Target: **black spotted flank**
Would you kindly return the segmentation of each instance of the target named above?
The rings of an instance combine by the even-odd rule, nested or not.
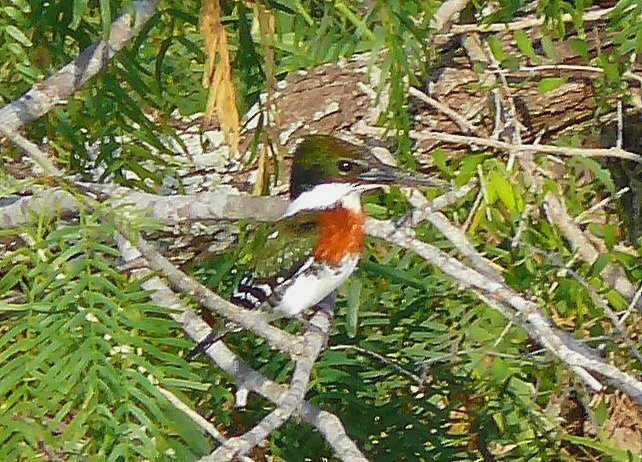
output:
[[[255,278],[249,274],[244,275],[236,287],[230,300],[233,303],[247,309],[256,309],[267,303],[270,307],[276,307],[280,300],[281,294],[280,287],[289,283],[310,257],[306,257],[291,267],[280,271],[274,275],[267,278]]]
[[[258,283],[250,276],[246,275],[241,280],[235,289],[230,301],[235,304],[248,309],[253,309],[257,308],[267,300],[273,293],[276,286],[269,280],[262,281]]]

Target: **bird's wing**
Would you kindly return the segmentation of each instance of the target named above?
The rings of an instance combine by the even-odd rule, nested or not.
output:
[[[248,308],[257,308],[265,302],[270,302],[270,298],[279,286],[288,282],[311,257],[311,253],[318,236],[315,214],[306,214],[278,222],[275,226],[259,230],[247,249],[247,257],[249,269],[248,273],[244,275],[235,289],[231,301],[236,304]]]

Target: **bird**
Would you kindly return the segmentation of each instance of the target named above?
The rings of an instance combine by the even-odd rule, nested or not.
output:
[[[391,184],[413,187],[444,187],[447,183],[426,175],[394,167],[380,161],[368,148],[331,135],[307,135],[296,147],[293,157],[289,187],[290,200],[282,217],[268,232],[258,235],[250,244],[249,253],[252,257],[251,268],[240,280],[229,301],[244,308],[276,313],[278,317],[298,318],[309,308],[334,309],[337,291],[355,270],[364,250],[364,231],[365,215],[361,202],[361,194]],[[187,359],[193,359],[222,337],[222,333],[212,332],[188,354]]]

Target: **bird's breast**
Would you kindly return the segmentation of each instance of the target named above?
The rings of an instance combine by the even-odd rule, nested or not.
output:
[[[361,212],[340,207],[329,211],[325,211],[319,214],[317,221],[320,233],[318,240],[314,248],[314,258],[319,262],[323,262],[331,266],[338,266],[345,257],[349,255],[359,255],[363,252],[364,246],[364,233],[363,228],[365,220],[365,215]]]
[[[288,316],[292,317],[306,310],[315,306],[325,298],[340,287],[355,270],[359,260],[359,254],[346,256],[336,266],[331,266],[311,258],[299,271],[289,283],[284,284],[280,300],[275,308]]]

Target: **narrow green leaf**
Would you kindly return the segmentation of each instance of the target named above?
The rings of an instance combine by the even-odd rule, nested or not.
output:
[[[509,55],[505,51],[500,41],[493,35],[491,35],[486,39],[492,53],[497,60],[501,62],[509,58]]]
[[[455,173],[446,163],[446,157],[447,159],[446,152],[441,148],[437,148],[432,151],[432,155],[436,166],[444,173],[449,177],[453,177]]]
[[[110,32],[112,18],[111,11],[111,4],[110,0],[100,0],[100,10],[102,31],[103,39],[108,41]]]
[[[491,172],[489,182],[493,187],[499,198],[506,206],[511,212],[517,211],[517,205],[515,199],[514,191],[512,186],[507,179],[495,171]]]
[[[75,30],[77,29],[84,15],[89,9],[88,2],[85,0],[74,0],[73,6],[72,21],[69,26],[70,29]]]
[[[587,62],[591,61],[590,60],[589,52],[590,50],[588,43],[583,39],[575,38],[571,38],[570,43],[571,47]]]
[[[545,93],[549,92],[558,88],[565,83],[566,83],[567,79],[566,77],[545,77],[540,80],[538,84],[538,88],[541,92]]]
[[[546,55],[549,59],[555,63],[558,63],[560,59],[555,45],[549,36],[544,36],[541,40],[542,49],[543,49]]]
[[[7,25],[5,29],[6,33],[8,34],[17,41],[21,44],[26,47],[31,47],[32,43],[30,39],[19,29],[13,25]]]
[[[610,194],[616,194],[616,186],[612,178],[610,170],[603,168],[601,164],[594,159],[581,156],[575,157],[575,161],[582,165],[591,171],[597,180],[601,182],[607,189]]]
[[[629,451],[617,448],[592,438],[576,436],[574,435],[562,435],[562,439],[563,439],[577,445],[584,446],[599,451],[612,457],[617,461],[626,462],[642,462],[642,458],[640,456],[636,455]]]
[[[347,312],[346,327],[347,333],[350,338],[354,338],[357,333],[359,309],[363,285],[360,279],[356,278],[350,281],[348,289],[347,304]]]
[[[519,50],[534,63],[537,64],[541,63],[542,59],[536,52],[533,46],[532,41],[529,35],[522,30],[517,30],[514,34],[516,44]]]

